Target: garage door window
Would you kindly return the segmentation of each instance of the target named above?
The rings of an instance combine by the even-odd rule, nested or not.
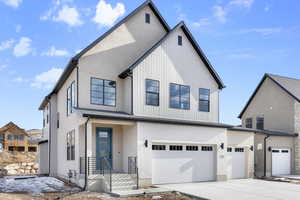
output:
[[[289,153],[289,151],[287,150],[283,150],[280,152],[285,153]]]
[[[198,151],[198,146],[186,146],[186,151]]]
[[[213,147],[211,146],[202,146],[201,149],[203,151],[213,151]]]
[[[244,152],[244,148],[235,148],[235,152]]]
[[[279,153],[281,151],[277,150],[272,150],[273,153]]]
[[[230,147],[228,147],[227,150],[227,152],[232,152],[232,148]]]
[[[164,145],[152,145],[152,150],[158,150],[159,151],[166,150],[166,146]]]
[[[170,149],[168,150],[173,151],[182,151],[183,149],[184,148],[180,145],[170,145]]]

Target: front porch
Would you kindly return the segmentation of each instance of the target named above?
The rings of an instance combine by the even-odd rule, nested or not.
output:
[[[107,120],[91,119],[87,122],[86,130],[83,128],[81,132],[79,142],[83,144],[80,145],[80,174],[84,175],[87,171],[88,185],[87,189],[90,191],[99,191],[112,192],[118,190],[129,190],[138,188],[138,180],[137,155],[137,140],[136,123],[132,122]],[[86,149],[85,148],[85,130],[87,134]],[[87,161],[85,161],[85,151],[87,155]],[[86,166],[88,170],[84,170]]]

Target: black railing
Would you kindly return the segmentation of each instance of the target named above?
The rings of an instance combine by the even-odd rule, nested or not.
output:
[[[137,190],[139,187],[139,176],[137,164],[137,157],[128,157],[128,173],[132,178],[135,181],[136,187]]]
[[[103,176],[105,180],[108,184],[108,189],[111,193],[112,189],[112,169],[111,165],[109,161],[106,157],[103,157],[100,159],[101,173]]]

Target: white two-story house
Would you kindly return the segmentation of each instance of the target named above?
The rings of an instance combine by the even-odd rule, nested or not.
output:
[[[224,84],[200,48],[185,24],[181,22],[171,29],[156,8],[152,1],[146,1],[108,31],[71,59],[59,80],[50,94],[46,96],[39,108],[47,119],[45,124],[44,133],[46,137],[41,144],[41,156],[49,160],[39,164],[41,173],[70,178],[87,189],[100,188],[104,179],[108,190],[114,190],[114,181],[118,176],[133,177],[134,183],[139,186],[155,184],[226,180],[232,178],[247,178],[253,176],[253,150],[254,138],[253,133],[241,132],[227,129],[233,127],[219,122],[219,93],[224,88]]]

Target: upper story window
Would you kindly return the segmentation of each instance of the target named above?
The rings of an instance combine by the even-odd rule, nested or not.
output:
[[[262,130],[264,130],[264,118],[262,117],[257,117],[256,120],[256,128]]]
[[[147,13],[145,15],[145,22],[149,24],[150,24],[150,15],[151,14]]]
[[[23,141],[24,139],[24,135],[15,134],[11,134],[7,136],[7,139],[11,141],[13,140],[18,141]]]
[[[252,118],[247,118],[245,121],[245,127],[248,128],[253,128],[253,125]]]
[[[170,86],[170,108],[185,109],[190,109],[190,88],[191,87],[182,85],[171,83]]]
[[[74,130],[69,132],[67,134],[67,160],[75,160],[75,132]]]
[[[156,80],[146,79],[146,105],[160,106],[159,105],[159,81]]]
[[[104,80],[96,78],[91,78],[91,93],[90,91],[91,99],[91,104],[103,105],[108,106],[116,106],[116,81],[108,80]]]
[[[67,89],[67,115],[69,115],[74,112],[74,107],[76,106],[75,91],[75,82],[72,82],[70,86]]]
[[[181,46],[182,46],[182,36],[180,35],[178,35],[178,45]]]
[[[210,112],[210,91],[211,90],[207,89],[200,88],[199,91],[199,111],[208,112]]]

